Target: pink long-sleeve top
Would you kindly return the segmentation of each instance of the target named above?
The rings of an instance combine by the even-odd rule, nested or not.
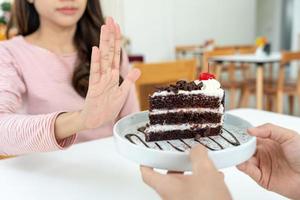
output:
[[[6,41],[0,43],[0,155],[17,155],[35,152],[42,152],[53,151],[66,148],[73,144],[105,137],[112,135],[113,123],[104,125],[100,128],[75,134],[70,137],[60,141],[55,140],[54,125],[57,116],[62,112],[77,111],[83,107],[84,102],[84,98],[78,95],[71,84],[72,77],[76,59],[76,54],[64,55],[65,56],[57,55],[47,50],[31,44],[26,41],[21,35],[10,40]],[[134,88],[132,88],[120,113],[119,118],[134,112],[138,111],[139,107]],[[129,69],[128,58],[124,55],[120,73],[124,77],[127,73]]]

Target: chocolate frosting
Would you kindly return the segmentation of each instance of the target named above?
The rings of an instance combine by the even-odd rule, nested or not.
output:
[[[158,92],[164,91],[173,92],[176,94],[177,94],[179,90],[188,91],[197,90],[201,90],[203,86],[203,83],[201,82],[197,85],[194,81],[190,82],[188,82],[184,80],[179,80],[175,85],[173,84],[169,85],[171,86],[157,88]]]

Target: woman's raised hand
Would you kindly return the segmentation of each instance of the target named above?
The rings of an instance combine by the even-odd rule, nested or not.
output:
[[[87,129],[96,128],[106,123],[114,120],[118,115],[125,101],[130,90],[140,75],[140,71],[136,69],[132,69],[119,87],[119,83],[121,47],[121,34],[119,25],[116,24],[113,19],[109,17],[106,21],[106,24],[101,27],[101,34],[99,47],[93,47],[91,59],[91,63],[89,87],[84,107],[80,114],[84,128]]]
[[[136,69],[131,70],[125,78],[121,85],[119,87],[121,46],[121,34],[119,25],[116,24],[113,19],[109,17],[106,21],[106,24],[101,27],[100,43],[98,47],[93,47],[92,51],[90,71],[89,86],[83,109],[77,112],[69,112],[60,114],[55,121],[55,136],[57,140],[60,140],[71,136],[81,131],[89,129],[97,128],[116,119],[125,102],[130,90],[134,85],[135,81],[140,77],[140,71]]]

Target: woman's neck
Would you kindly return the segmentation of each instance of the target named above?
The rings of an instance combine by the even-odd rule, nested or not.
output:
[[[33,44],[49,50],[50,51],[56,54],[61,55],[68,54],[76,52],[76,48],[74,42],[74,37],[76,29],[76,24],[72,27],[60,27],[44,20],[43,20],[38,30],[32,34],[24,38],[28,41]]]

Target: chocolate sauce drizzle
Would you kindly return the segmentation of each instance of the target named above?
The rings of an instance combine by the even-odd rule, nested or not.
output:
[[[217,141],[210,137],[207,137],[216,144],[222,149],[224,149],[224,147],[219,143]]]
[[[145,147],[150,148],[147,144],[147,143],[142,140],[138,135],[134,134],[129,134],[125,135],[125,138],[129,140],[131,143],[136,144],[132,139],[132,137],[136,137],[140,142],[142,142]]]
[[[156,141],[155,144],[160,150],[164,150],[163,149]]]
[[[168,145],[169,143],[170,145],[171,146],[176,150],[180,152],[184,152],[185,151],[181,149],[176,146],[169,141],[167,141]]]
[[[195,141],[209,149],[209,150],[216,151],[217,149],[212,148],[205,144],[200,141],[200,140],[195,138],[194,141]]]
[[[225,131],[234,139],[234,142],[223,136],[222,133],[219,136],[225,140],[225,141],[234,146],[238,146],[241,145],[241,144],[234,134],[228,130],[224,128],[221,129]],[[212,151],[215,151],[226,148],[224,146],[211,137],[208,136],[207,138],[209,139],[216,144],[216,145],[220,147],[220,149],[216,149],[209,146],[202,142],[197,138],[194,139],[195,142],[197,142]],[[138,139],[145,147],[150,148],[150,147],[139,135],[135,134],[126,134],[125,137],[128,141],[134,144],[138,144],[133,140],[134,137]],[[169,141],[166,141],[171,147],[177,151],[182,152],[186,151],[185,150],[178,147]],[[191,149],[192,147],[182,139],[179,139],[179,141],[185,145],[188,149]],[[137,129],[137,130],[142,133],[145,134],[144,132],[146,128],[147,127],[141,127]],[[156,142],[154,144],[161,150],[165,150]]]
[[[238,140],[234,135],[234,134],[231,133],[231,132],[224,128],[221,129],[224,130],[236,141],[234,142],[233,142],[229,140],[221,134],[220,135],[223,139],[229,143],[234,146],[239,146],[241,144]]]
[[[181,141],[184,145],[185,143],[185,147],[186,145],[189,149],[190,148],[192,147],[183,140],[184,139],[179,139],[179,141]]]

